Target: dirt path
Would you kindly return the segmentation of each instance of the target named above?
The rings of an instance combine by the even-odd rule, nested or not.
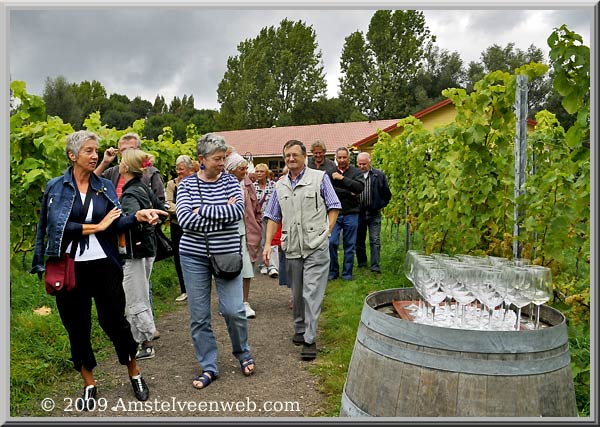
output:
[[[195,357],[189,330],[189,312],[187,303],[181,303],[176,311],[161,316],[156,325],[162,336],[155,341],[156,357],[138,362],[150,390],[150,398],[143,407],[135,398],[125,368],[119,364],[113,352],[107,360],[100,362],[95,371],[98,384],[98,411],[80,414],[66,410],[68,403],[58,389],[55,397],[56,409],[48,414],[53,416],[136,417],[187,417],[191,416],[212,417],[297,417],[318,416],[323,408],[324,396],[316,390],[316,379],[308,371],[308,367],[312,362],[301,361],[299,356],[300,348],[293,345],[291,341],[293,331],[290,304],[290,290],[277,284],[277,280],[260,274],[252,281],[250,294],[251,304],[256,311],[256,318],[249,320],[249,333],[251,350],[257,364],[256,374],[250,377],[243,377],[238,362],[231,354],[231,347],[224,320],[218,313],[218,306],[213,287],[212,320],[219,347],[218,358],[220,377],[205,390],[195,390],[190,383],[200,371]]]

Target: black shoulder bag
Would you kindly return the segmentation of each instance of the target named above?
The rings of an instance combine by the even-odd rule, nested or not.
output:
[[[207,253],[210,263],[211,272],[215,277],[230,280],[236,277],[240,274],[243,267],[243,263],[241,243],[241,235],[240,238],[240,253],[218,254],[211,254],[209,248],[209,244],[206,232],[202,232],[205,240]],[[203,202],[202,197],[202,193],[200,185],[200,181],[197,177],[197,181],[201,205]]]

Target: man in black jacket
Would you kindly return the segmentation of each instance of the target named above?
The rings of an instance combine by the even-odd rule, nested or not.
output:
[[[366,182],[365,189],[360,195],[359,200],[360,204],[359,221],[356,244],[356,256],[359,268],[366,267],[368,263],[365,244],[367,231],[369,232],[370,254],[371,259],[370,268],[370,272],[381,273],[379,264],[380,258],[380,249],[381,211],[389,202],[391,198],[391,194],[385,174],[380,170],[371,167],[371,158],[369,153],[361,152],[357,158],[357,163],[358,167],[362,172]]]
[[[343,228],[343,245],[344,255],[341,275],[343,280],[352,280],[352,274],[358,225],[359,203],[359,194],[364,190],[365,182],[362,172],[357,168],[349,164],[350,159],[349,150],[343,146],[336,150],[337,169],[331,173],[332,184],[341,203],[342,207],[330,237],[329,244],[330,258],[329,281],[338,278],[340,274],[338,258],[338,252],[340,232]]]

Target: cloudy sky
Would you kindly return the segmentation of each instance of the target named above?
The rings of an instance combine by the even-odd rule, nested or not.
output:
[[[157,94],[163,95],[168,103],[174,96],[193,95],[197,108],[218,108],[216,89],[226,69],[227,57],[237,55],[237,45],[245,39],[254,38],[263,27],[277,26],[282,19],[301,20],[314,28],[325,68],[329,98],[338,94],[339,60],[345,37],[357,30],[366,33],[373,10],[306,10],[244,9],[219,9],[196,5],[192,7],[65,8],[9,9],[8,54],[10,77],[14,80],[25,80],[29,93],[42,94],[46,77],[65,76],[69,82],[99,80],[109,93],[125,94],[131,99],[138,96],[153,102]],[[482,51],[495,43],[503,47],[511,42],[524,51],[532,44],[548,52],[546,40],[554,28],[564,24],[584,37],[584,43],[590,46],[592,9],[588,6],[584,9],[540,10],[425,10],[426,24],[436,37],[439,48],[459,52],[465,64],[479,59]]]

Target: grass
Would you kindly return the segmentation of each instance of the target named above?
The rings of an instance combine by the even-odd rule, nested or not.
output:
[[[339,416],[342,392],[355,342],[356,335],[365,298],[372,292],[386,289],[412,286],[403,274],[404,244],[404,233],[402,229],[394,228],[389,225],[382,227],[381,238],[382,242],[381,267],[383,274],[371,273],[368,268],[364,269],[354,268],[352,281],[343,281],[339,279],[328,282],[322,313],[319,323],[320,334],[319,338],[320,354],[311,370],[319,379],[320,389],[326,396],[326,409],[319,416],[335,417]]]

